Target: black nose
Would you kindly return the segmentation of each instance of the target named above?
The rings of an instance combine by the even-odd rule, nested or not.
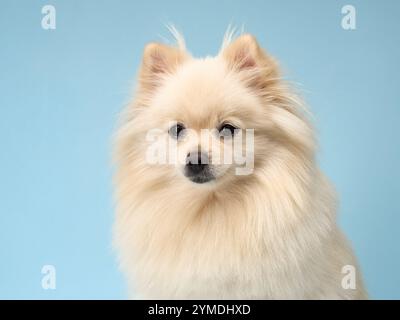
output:
[[[208,167],[208,157],[206,154],[197,152],[192,152],[187,154],[185,171],[186,175],[191,177],[200,175],[206,172]]]

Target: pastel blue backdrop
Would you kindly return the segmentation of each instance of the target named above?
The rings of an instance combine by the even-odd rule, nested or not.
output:
[[[76,298],[122,299],[127,297],[124,281],[117,268],[111,245],[111,230],[113,218],[111,147],[111,139],[118,113],[128,99],[145,43],[169,35],[164,25],[172,21],[185,34],[189,48],[197,56],[216,54],[223,34],[229,24],[244,25],[246,31],[253,33],[262,45],[279,58],[288,78],[298,83],[314,113],[321,145],[319,159],[323,168],[336,185],[340,198],[340,223],[353,245],[361,264],[368,290],[372,298],[400,298],[400,206],[399,171],[400,101],[399,95],[400,65],[400,1],[355,0],[337,1],[277,1],[103,1],[95,0],[4,1],[0,2],[0,238],[0,298],[45,299]],[[357,30],[347,31],[341,28],[341,7],[347,4],[355,5],[357,17]],[[41,286],[41,267],[46,264],[55,265],[57,272],[56,290],[43,290]],[[41,25],[41,8],[48,3],[56,7],[56,30],[42,30]]]

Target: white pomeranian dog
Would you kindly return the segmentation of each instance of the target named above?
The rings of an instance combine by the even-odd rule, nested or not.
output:
[[[117,210],[114,231],[114,243],[118,252],[121,269],[127,278],[132,298],[171,299],[362,299],[366,297],[357,263],[351,249],[336,223],[336,202],[333,188],[318,168],[315,157],[316,145],[312,127],[306,116],[305,108],[298,97],[282,79],[277,62],[260,47],[253,35],[245,34],[235,38],[231,32],[226,36],[218,56],[201,59],[193,58],[186,49],[183,38],[176,31],[177,46],[151,43],[145,47],[135,97],[125,110],[116,138],[115,158],[117,167],[115,177]]]

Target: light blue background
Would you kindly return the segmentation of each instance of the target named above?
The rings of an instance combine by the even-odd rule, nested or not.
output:
[[[145,43],[168,35],[164,24],[172,22],[184,31],[188,46],[195,55],[216,54],[227,24],[245,25],[245,30],[256,35],[262,45],[279,58],[289,78],[299,83],[315,115],[321,145],[320,160],[322,167],[334,182],[340,195],[340,223],[351,240],[361,264],[367,286],[372,298],[400,298],[400,194],[399,190],[400,82],[400,1],[309,1],[201,1],[123,1],[65,0],[61,1],[0,1],[0,291],[0,298],[56,299],[63,298],[127,298],[126,291],[122,277],[117,269],[110,243],[113,214],[110,155],[111,139],[117,115],[128,98]],[[357,31],[346,31],[341,28],[341,6],[351,3],[357,9]],[[41,28],[41,7],[46,4],[55,5],[57,12],[57,30],[47,32]],[[45,291],[41,287],[41,267],[46,263],[57,267],[57,289]]]

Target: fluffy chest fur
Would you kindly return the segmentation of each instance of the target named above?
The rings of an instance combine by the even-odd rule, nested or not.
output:
[[[243,299],[316,298],[348,298],[357,296],[359,292],[341,289],[341,266],[355,263],[352,254],[334,223],[333,198],[329,196],[331,190],[319,173],[315,178],[315,189],[309,194],[302,195],[306,212],[296,212],[299,208],[288,193],[268,194],[268,188],[263,184],[243,186],[238,194],[204,195],[187,195],[180,198],[159,190],[142,199],[131,198],[130,209],[118,216],[116,227],[116,242],[121,254],[121,263],[136,297],[149,298]]]

